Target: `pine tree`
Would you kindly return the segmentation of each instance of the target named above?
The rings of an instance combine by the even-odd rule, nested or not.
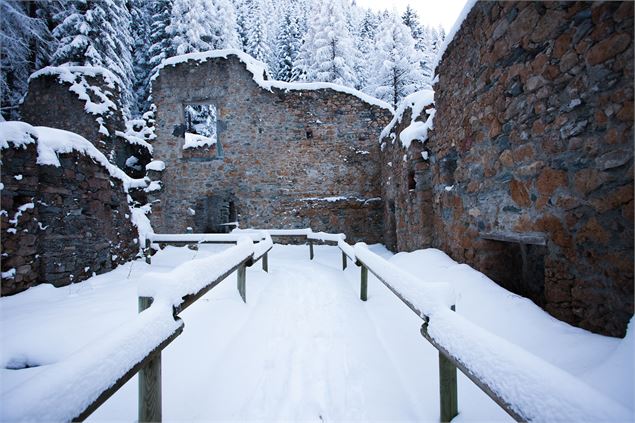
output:
[[[8,119],[20,119],[17,107],[20,100],[26,92],[28,85],[28,79],[31,73],[49,64],[51,52],[55,47],[55,41],[49,29],[49,25],[52,15],[60,11],[63,7],[59,1],[46,1],[24,2],[9,0],[0,0],[0,108],[2,115]]]
[[[300,51],[302,41],[300,29],[299,17],[293,7],[285,13],[276,42],[276,59],[277,65],[275,69],[275,79],[285,81],[294,81],[296,73],[294,66]]]
[[[315,59],[314,54],[315,49],[314,44],[315,35],[317,31],[317,19],[313,18],[319,14],[323,0],[317,0],[309,5],[305,3],[298,3],[298,10],[302,12],[299,16],[300,32],[303,34],[301,47],[293,66],[293,72],[292,81],[300,80],[305,81],[308,79],[308,71],[313,65]],[[308,20],[309,15],[313,19]]]
[[[352,62],[355,56],[354,42],[348,30],[341,0],[324,0],[316,24],[312,48],[314,57],[313,63],[307,68],[307,80],[329,82],[349,86],[355,86],[356,78]]]
[[[409,29],[396,14],[391,14],[388,19],[381,23],[375,40],[376,50],[374,57],[373,74],[365,91],[376,97],[386,101],[396,107],[400,100],[407,95],[421,88],[423,81],[420,65],[420,55],[415,49],[415,43]]]
[[[103,0],[99,1],[77,0],[70,0],[66,3],[69,9],[55,17],[59,23],[52,33],[59,39],[59,44],[53,56],[52,61],[54,65],[66,64],[103,67],[114,73],[121,81],[121,90],[124,115],[128,116],[133,102],[131,76],[133,75],[131,54],[132,40],[130,29],[131,18],[124,0]]]
[[[378,16],[368,8],[364,14],[361,21],[356,39],[356,45],[358,52],[358,59],[356,69],[356,74],[358,81],[357,88],[362,89],[367,85],[371,73],[372,59],[374,48],[374,40],[379,22]]]
[[[172,48],[177,55],[189,53],[228,48],[240,48],[236,23],[236,18],[233,6],[228,0],[174,0],[170,24],[167,29],[168,34],[172,37]]]
[[[152,70],[161,63],[164,58],[174,55],[170,36],[167,29],[170,24],[173,1],[171,0],[150,1],[149,13],[151,13],[149,39],[150,43],[149,52],[149,64]]]
[[[272,49],[270,43],[270,37],[269,33],[271,30],[269,23],[268,15],[271,14],[271,4],[265,0],[253,0],[251,4],[251,10],[245,22],[246,28],[246,52],[256,59],[269,64],[272,60]]]
[[[156,2],[148,2],[141,0],[132,0],[130,4],[130,11],[132,22],[131,31],[134,42],[133,47],[133,70],[134,74],[133,85],[134,104],[132,110],[132,115],[137,117],[142,115],[146,111],[149,106],[148,102],[149,92],[149,79],[151,75],[152,67],[150,63],[151,58],[150,53],[150,41],[152,10],[152,5]]]

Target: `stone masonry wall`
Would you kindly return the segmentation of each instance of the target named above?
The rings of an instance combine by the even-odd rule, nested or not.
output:
[[[1,230],[2,246],[1,268],[7,277],[2,278],[0,295],[10,295],[24,290],[40,283],[50,283],[56,286],[61,286],[87,279],[94,273],[99,274],[110,270],[134,256],[138,253],[137,230],[131,225],[126,196],[121,181],[110,177],[107,170],[86,156],[76,153],[63,154],[59,156],[61,167],[37,165],[36,144],[31,144],[24,148],[7,148],[2,150]],[[30,203],[34,206],[18,213],[19,207]]]
[[[352,95],[327,89],[294,91],[266,90],[257,85],[243,63],[231,54],[227,59],[210,59],[202,63],[184,63],[163,69],[153,84],[153,98],[156,105],[157,139],[154,144],[154,158],[166,162],[166,168],[163,174],[163,189],[156,195],[151,218],[156,232],[184,232],[189,225],[196,232],[215,231],[213,222],[239,220],[241,227],[283,228],[311,227],[316,230],[345,232],[351,241],[382,242],[382,205],[380,199],[380,177],[378,135],[391,117],[391,113],[379,107],[370,105]],[[217,107],[218,146],[183,150],[184,104],[212,103]]]
[[[127,142],[124,138],[116,135],[118,131],[125,132],[126,128],[120,102],[118,98],[118,90],[107,88],[99,76],[94,77],[83,74],[82,76],[89,86],[96,87],[103,93],[111,93],[110,100],[119,108],[115,110],[109,109],[100,115],[90,114],[85,108],[86,101],[70,90],[72,85],[67,82],[60,82],[57,75],[44,74],[30,80],[28,91],[20,107],[20,114],[23,121],[35,126],[44,126],[67,130],[78,134],[89,140],[115,165],[135,177],[141,176],[126,168],[126,160],[133,155],[141,160],[142,167],[149,162],[150,154],[145,147]],[[99,97],[87,90],[88,94],[95,103],[102,103]],[[100,132],[100,125],[96,120],[101,117],[106,133]]]
[[[440,78],[435,86],[436,113],[433,131],[425,146],[430,149],[430,185],[431,207],[423,193],[405,193],[403,172],[390,175],[403,184],[398,195],[393,192],[396,210],[410,207],[425,216],[432,215],[432,239],[411,232],[402,219],[396,218],[396,244],[401,248],[438,247],[459,261],[468,263],[511,290],[531,298],[557,318],[592,331],[622,337],[633,310],[633,2],[477,2],[450,45],[436,71]],[[399,146],[389,146],[384,161],[393,161],[405,151]]]

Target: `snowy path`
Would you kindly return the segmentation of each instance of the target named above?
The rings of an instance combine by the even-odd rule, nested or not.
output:
[[[234,274],[181,314],[186,326],[184,332],[163,353],[163,400],[164,420],[233,421],[436,421],[438,417],[437,352],[418,333],[422,321],[373,277],[369,278],[369,301],[359,301],[359,269],[351,265],[342,272],[340,251],[335,247],[316,246],[316,259],[309,262],[307,246],[275,246],[270,255],[269,274],[262,271],[259,263],[247,272],[247,304],[241,303]],[[597,336],[554,320],[527,300],[509,293],[466,266],[458,265],[434,249],[421,252],[393,256],[390,261],[428,281],[448,280],[459,291],[458,312],[579,377],[632,408],[632,342]],[[75,286],[55,289],[46,285],[0,301],[0,360],[5,368],[10,360],[44,365],[56,361],[136,316],[136,281],[150,271],[168,271],[187,260],[212,254],[222,247],[206,245],[198,253],[184,248],[169,248],[156,255],[150,267],[140,260]],[[459,415],[454,421],[510,421],[509,417],[461,374],[459,378]],[[135,377],[89,418],[93,421],[134,421],[136,417],[137,382]],[[42,368],[15,370],[0,369],[0,395]],[[392,256],[382,246],[373,249],[386,257]]]

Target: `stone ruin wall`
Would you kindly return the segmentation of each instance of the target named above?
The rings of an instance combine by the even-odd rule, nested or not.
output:
[[[150,161],[151,153],[144,147],[127,142],[124,138],[116,135],[117,131],[126,132],[125,122],[119,99],[119,90],[106,87],[100,76],[93,77],[85,74],[80,74],[91,87],[96,87],[104,93],[118,106],[118,110],[109,110],[102,115],[104,126],[109,134],[101,133],[99,124],[96,119],[100,116],[91,114],[85,110],[85,101],[79,98],[77,94],[70,90],[71,86],[70,82],[60,82],[57,75],[50,75],[44,74],[30,80],[28,92],[20,106],[20,115],[22,120],[34,126],[44,126],[67,130],[78,134],[90,141],[113,163],[134,177],[144,177],[139,173],[126,166],[126,160],[133,155],[144,165]],[[99,97],[87,90],[88,94],[95,103],[101,103]]]
[[[266,90],[257,85],[237,56],[230,55],[227,59],[210,59],[202,63],[185,63],[164,68],[153,84],[153,98],[156,105],[157,139],[154,145],[154,158],[166,162],[162,190],[155,194],[151,218],[155,232],[184,232],[188,226],[196,232],[216,231],[218,207],[233,208],[235,215],[229,220],[238,219],[242,228],[292,228],[311,227],[314,231],[345,232],[349,241],[382,242],[382,215],[378,136],[391,117],[391,113],[377,106],[372,106],[353,96],[328,89],[294,91]],[[217,157],[217,147],[204,147],[183,150],[184,104],[209,103],[217,107],[218,141],[221,145],[224,157]]]
[[[480,2],[475,5],[436,69],[440,79],[435,87],[436,114],[433,131],[425,145],[416,142],[408,153],[409,161],[390,174],[394,181],[383,196],[395,200],[396,229],[387,235],[400,250],[437,246],[459,261],[468,263],[509,289],[529,297],[555,317],[586,329],[613,336],[623,336],[633,308],[633,3],[529,2]],[[530,284],[519,284],[523,271],[520,247],[523,234],[535,238],[524,245]],[[405,152],[401,146],[388,144],[383,162],[397,163]],[[408,191],[408,169],[414,169],[417,180],[415,192]],[[418,159],[423,148],[430,149],[429,165]],[[425,218],[417,232],[417,221],[406,218],[409,212]],[[542,233],[546,240],[546,246],[534,245]],[[492,234],[502,235],[508,242],[492,240]]]
[[[134,257],[138,253],[137,232],[130,220],[130,211],[121,181],[111,177],[105,168],[88,157],[76,152],[59,155],[60,167],[36,164],[37,153],[35,144],[17,148],[10,144],[9,148],[1,150],[2,157],[1,224],[2,253],[1,268],[3,273],[15,268],[15,276],[2,279],[0,295],[11,295],[41,283],[50,283],[58,287],[87,279],[94,273],[104,273]],[[19,207],[32,202],[34,207],[26,210],[15,220]]]

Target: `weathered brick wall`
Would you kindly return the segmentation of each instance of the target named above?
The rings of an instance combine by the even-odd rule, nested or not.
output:
[[[153,84],[153,99],[156,105],[157,139],[154,144],[154,158],[166,162],[166,168],[163,174],[163,190],[155,195],[159,202],[153,204],[152,219],[155,230],[159,232],[182,232],[190,225],[196,232],[209,230],[210,215],[217,213],[218,204],[230,204],[241,227],[311,227],[316,230],[345,232],[351,240],[382,242],[382,205],[380,201],[380,176],[378,136],[391,117],[390,112],[376,106],[372,106],[351,95],[325,89],[296,91],[266,90],[257,85],[239,58],[230,55],[227,59],[210,59],[203,63],[185,63],[163,69]],[[218,109],[218,138],[225,156],[221,159],[216,157],[216,148],[183,149],[184,103],[213,103]],[[338,200],[328,197],[346,197]]]
[[[408,226],[397,219],[397,245],[401,248],[415,248],[429,245],[440,248],[459,261],[469,263],[503,285],[532,299],[557,318],[590,330],[622,337],[633,311],[633,3],[529,2],[477,2],[446,52],[437,70],[439,80],[435,87],[436,114],[433,131],[426,145],[430,150],[433,242],[411,233]],[[420,194],[406,193],[402,187],[395,195],[397,210],[407,207],[430,210],[425,201],[415,201],[413,207],[403,200]],[[534,245],[535,240],[523,243],[487,240],[492,233],[520,241],[527,234],[547,240],[545,246]],[[386,160],[394,162],[404,149],[388,146]],[[404,184],[405,177],[398,172],[391,176]]]
[[[31,144],[26,148],[7,148],[2,150],[1,232],[2,244],[2,273],[15,269],[15,275],[2,279],[0,295],[10,295],[24,290],[40,283],[50,283],[56,286],[63,286],[86,279],[94,273],[103,273],[132,258],[139,251],[136,242],[137,232],[131,223],[127,197],[120,180],[110,177],[107,170],[88,157],[77,153],[63,154],[59,156],[61,167],[36,165],[37,154],[35,144]],[[15,220],[19,207],[32,202],[34,207],[25,211]]]

